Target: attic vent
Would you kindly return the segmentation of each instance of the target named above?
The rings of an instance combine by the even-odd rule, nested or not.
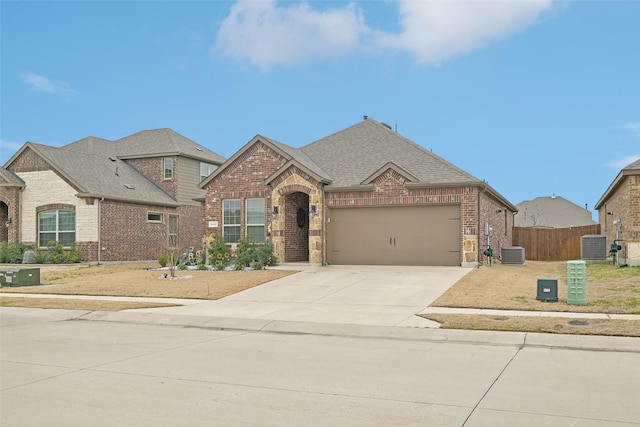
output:
[[[136,188],[133,185],[129,184],[123,184],[125,188],[132,190]]]
[[[525,248],[518,246],[512,246],[508,247],[501,247],[501,258],[502,264],[517,264],[521,265],[525,263]]]
[[[199,147],[196,146],[195,149],[202,152],[203,150]]]
[[[117,159],[113,156],[109,156],[109,160],[113,162],[115,162]]]
[[[384,122],[380,122],[381,124],[391,130],[392,130],[392,127],[388,124]]]
[[[581,256],[582,260],[605,260],[607,256],[606,237],[603,235],[585,235],[581,237]]]

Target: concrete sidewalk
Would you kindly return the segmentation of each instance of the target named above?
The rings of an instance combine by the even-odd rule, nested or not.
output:
[[[317,266],[305,264],[286,264],[271,268],[300,270],[300,272],[243,291],[218,300],[203,300],[168,298],[89,296],[3,293],[8,297],[62,298],[171,303],[179,306],[128,310],[133,313],[227,319],[233,319],[232,323],[243,320],[298,322],[403,327],[438,328],[439,324],[416,315],[434,313],[505,316],[547,317],[640,320],[640,316],[590,313],[520,311],[431,307],[432,303],[472,269],[452,267],[362,266]]]

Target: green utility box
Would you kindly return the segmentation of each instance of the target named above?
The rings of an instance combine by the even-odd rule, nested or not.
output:
[[[551,278],[538,278],[537,283],[537,295],[536,299],[541,301],[548,302],[558,302],[557,283],[557,279]]]
[[[18,269],[6,269],[0,270],[0,284],[3,286],[27,286],[40,285],[40,268],[20,268]]]
[[[567,302],[571,305],[586,305],[587,301],[586,290],[586,262],[581,260],[567,261],[567,279],[568,295]]]

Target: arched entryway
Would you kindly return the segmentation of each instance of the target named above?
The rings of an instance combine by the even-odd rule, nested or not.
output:
[[[309,194],[301,192],[294,192],[285,196],[285,224],[284,233],[285,255],[284,262],[309,262]]]
[[[7,204],[1,201],[0,202],[0,243],[4,243],[8,242],[9,229],[12,225],[13,220],[9,218],[9,209]]]

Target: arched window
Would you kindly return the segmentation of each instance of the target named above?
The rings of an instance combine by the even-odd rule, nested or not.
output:
[[[38,214],[38,239],[40,247],[47,247],[50,241],[55,241],[59,243],[64,247],[71,247],[75,240],[75,211],[60,209],[58,210],[51,210],[43,211]]]

